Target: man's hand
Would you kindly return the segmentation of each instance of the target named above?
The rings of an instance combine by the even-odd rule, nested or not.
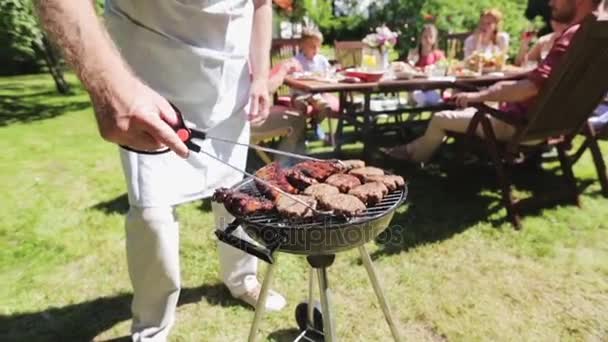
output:
[[[476,103],[483,102],[481,98],[481,94],[476,92],[472,92],[474,93],[459,93],[454,95],[451,99],[458,107],[463,108],[469,107],[470,103]]]
[[[267,80],[254,80],[251,85],[250,92],[250,109],[248,115],[249,120],[253,126],[258,126],[262,125],[269,115],[270,103],[269,93],[268,88],[268,84]]]
[[[177,115],[167,100],[138,80],[134,78],[131,86],[125,87],[120,86],[114,89],[109,85],[92,89],[91,95],[101,136],[106,140],[117,144],[127,146],[137,150],[150,151],[168,147],[183,158],[187,158],[189,150],[179,138],[171,126],[175,126],[178,122]]]

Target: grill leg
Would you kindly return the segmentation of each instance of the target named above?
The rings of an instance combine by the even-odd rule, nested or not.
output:
[[[334,319],[332,315],[331,304],[331,292],[329,288],[327,276],[327,271],[326,267],[317,268],[317,273],[319,285],[321,302],[322,310],[324,342],[335,342],[337,341],[335,329],[335,324]]]
[[[314,327],[314,319],[313,315],[315,302],[314,304],[314,291],[315,273],[313,268],[311,266],[309,274],[309,288],[308,299],[307,314],[308,326],[310,327]]]
[[[379,281],[376,273],[375,268],[369,255],[364,245],[360,245],[359,250],[363,264],[365,267],[374,290],[380,304],[386,320],[388,324],[391,331],[393,337],[395,341],[399,342],[401,339],[400,335],[389,308],[383,291]]]
[[[268,268],[265,275],[256,307],[255,309],[254,320],[250,329],[249,337],[247,342],[256,342],[259,328],[265,309],[265,305],[273,276],[274,269],[276,266],[276,259],[275,262],[271,264],[268,264]]]

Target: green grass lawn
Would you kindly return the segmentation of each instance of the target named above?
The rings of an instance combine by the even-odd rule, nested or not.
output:
[[[574,170],[584,189],[581,209],[567,205],[554,207],[526,216],[523,231],[515,231],[505,222],[492,169],[484,166],[451,167],[445,157],[427,170],[412,175],[408,204],[399,209],[389,230],[393,238],[389,244],[383,239],[368,244],[399,326],[408,341],[608,341],[608,200],[600,196],[590,156],[586,155]],[[87,96],[80,89],[74,96],[58,96],[48,75],[0,79],[0,341],[69,341],[110,340],[129,334],[131,290],[125,263],[123,217],[127,209],[124,185],[116,148],[99,138]],[[198,202],[180,207],[183,290],[171,341],[245,341],[254,311],[232,300],[218,279],[216,245],[208,203]],[[334,294],[337,329],[342,341],[390,341],[390,334],[356,251],[340,254],[328,273]],[[263,341],[290,341],[296,335],[293,309],[307,294],[307,270],[304,258],[284,254],[280,256],[274,287],[288,297],[289,305],[283,312],[266,316],[262,326]],[[562,185],[551,164],[546,172],[518,173],[518,190],[521,194]]]

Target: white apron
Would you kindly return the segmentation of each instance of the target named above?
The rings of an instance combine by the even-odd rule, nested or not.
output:
[[[250,82],[248,58],[254,8],[251,0],[106,0],[106,25],[121,53],[137,76],[179,108],[187,121],[211,135],[244,143],[249,143],[249,127],[245,113],[248,103]],[[240,173],[217,161],[200,153],[191,153],[187,160],[182,159],[172,152],[159,155],[141,155],[121,149],[121,158],[128,186],[129,201],[133,205],[141,207],[155,207],[179,204],[208,196],[218,187],[232,185],[243,178]],[[198,142],[204,150],[244,171],[246,164],[247,148],[206,140]]]

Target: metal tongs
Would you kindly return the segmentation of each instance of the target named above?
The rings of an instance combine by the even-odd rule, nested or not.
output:
[[[322,211],[314,208],[304,201],[301,200],[291,194],[284,191],[277,186],[246,171],[238,168],[203,150],[197,143],[193,142],[193,139],[203,140],[208,139],[239,146],[243,146],[253,149],[303,160],[324,161],[328,161],[321,159],[312,157],[288,152],[252,144],[241,143],[226,139],[210,136],[206,132],[192,128],[187,126],[182,114],[180,110],[175,105],[171,104],[178,118],[178,124],[172,127],[180,139],[191,151],[204,154],[213,159],[220,162],[241,173],[259,182],[276,190],[280,193],[301,204],[307,207],[319,215],[332,215],[333,211]],[[137,153],[142,154],[154,155],[167,153],[171,151],[169,148],[151,151],[139,150],[126,146],[120,145],[124,149]],[[341,161],[336,159],[335,162],[342,163]]]

